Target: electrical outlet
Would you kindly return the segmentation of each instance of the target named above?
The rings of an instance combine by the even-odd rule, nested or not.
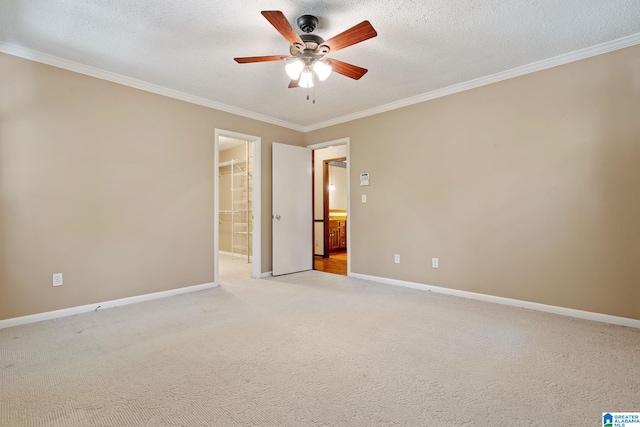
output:
[[[438,258],[432,258],[432,268],[436,269],[439,268],[439,262]]]
[[[63,274],[61,273],[55,273],[57,274],[53,274],[53,286],[61,286],[63,283]]]
[[[400,255],[398,254],[394,254],[394,263],[399,264],[400,262]]]

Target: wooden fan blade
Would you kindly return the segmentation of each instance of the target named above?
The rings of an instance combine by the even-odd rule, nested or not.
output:
[[[299,44],[304,46],[304,43],[298,34],[294,30],[291,26],[287,19],[281,11],[261,11],[262,14],[274,27],[289,43],[291,45]]]
[[[291,57],[288,56],[275,55],[267,56],[246,57],[234,58],[235,61],[241,64],[246,63],[264,62],[273,61],[283,60]]]
[[[343,32],[324,42],[321,46],[329,46],[331,53],[339,50],[377,36],[377,33],[370,23],[369,21],[364,21],[359,24]]]
[[[368,70],[363,68],[334,59],[329,59],[329,61],[333,71],[356,80],[359,80]]]
[[[299,79],[297,80],[291,80],[289,85],[288,88],[294,88],[299,87]]]

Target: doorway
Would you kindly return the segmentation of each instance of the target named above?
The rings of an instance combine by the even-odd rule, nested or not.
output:
[[[335,274],[348,275],[350,270],[349,241],[349,183],[348,138],[308,147],[313,150],[314,167],[313,172],[314,198],[314,269]]]
[[[214,266],[215,284],[221,284],[252,277],[259,277],[261,273],[260,252],[260,138],[228,131],[215,129],[215,149],[214,162],[216,171],[214,181],[215,192],[214,213]]]

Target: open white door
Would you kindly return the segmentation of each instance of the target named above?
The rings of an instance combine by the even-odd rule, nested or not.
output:
[[[312,226],[312,171],[311,150],[307,148],[276,143],[272,143],[272,152],[272,272],[274,276],[309,270],[313,268]]]

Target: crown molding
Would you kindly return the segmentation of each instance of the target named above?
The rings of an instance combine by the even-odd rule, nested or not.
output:
[[[47,54],[5,42],[0,41],[0,52],[65,69],[142,90],[244,117],[287,128],[305,133],[405,107],[513,78],[536,72],[640,44],[640,32],[628,36],[540,61],[446,87],[369,109],[310,125],[304,126],[213,101],[200,97],[128,77]]]
[[[618,50],[640,44],[640,32],[628,36],[540,61],[465,82],[460,83],[376,107],[304,127],[304,133],[386,112],[449,95],[532,73]]]
[[[118,74],[58,57],[6,42],[0,41],[0,52],[71,71],[134,88],[183,101],[271,124],[298,131],[304,132],[304,127],[300,125],[217,102],[193,95]]]

